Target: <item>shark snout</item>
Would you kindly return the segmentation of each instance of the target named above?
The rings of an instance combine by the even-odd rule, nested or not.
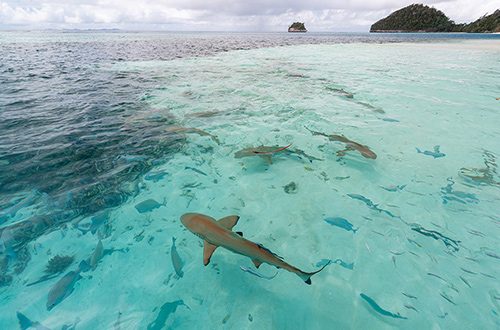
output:
[[[186,227],[187,227],[192,219],[196,214],[194,213],[185,213],[187,214],[183,214],[180,219],[181,223]]]

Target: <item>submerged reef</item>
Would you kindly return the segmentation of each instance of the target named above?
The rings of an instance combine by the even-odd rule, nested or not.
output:
[[[51,275],[64,272],[73,262],[74,260],[74,256],[70,256],[64,255],[65,256],[56,255],[49,260],[45,270],[44,272]]]

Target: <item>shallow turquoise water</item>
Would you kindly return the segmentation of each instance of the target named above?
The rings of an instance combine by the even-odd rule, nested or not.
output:
[[[137,179],[138,191],[117,207],[110,208],[102,228],[104,248],[124,249],[103,257],[94,271],[82,272],[73,292],[50,311],[46,310],[47,295],[58,279],[26,286],[43,275],[48,259],[55,255],[75,255],[75,263],[63,273],[77,269],[78,262],[91,256],[98,245],[97,235],[80,233],[93,215],[78,216],[67,226],[50,232],[27,243],[33,257],[10,285],[2,288],[0,323],[11,329],[17,326],[16,310],[54,330],[79,318],[77,329],[113,329],[118,318],[122,329],[166,328],[177,329],[388,329],[491,329],[500,326],[500,244],[500,177],[497,172],[500,129],[500,43],[496,41],[452,41],[393,44],[336,44],[302,45],[230,52],[207,57],[160,61],[118,61],[91,68],[105,74],[156,78],[139,96],[149,106],[126,117],[119,131],[152,127],[156,135],[164,133],[157,118],[168,117],[165,127],[178,126],[197,128],[217,136],[219,143],[206,135],[186,134],[186,141],[162,163],[150,168],[154,179],[142,173]],[[183,212],[202,212],[216,219],[233,214],[242,216],[234,230],[242,231],[247,239],[261,243],[303,271],[316,271],[323,258],[337,261],[312,277],[312,286],[305,285],[296,275],[282,270],[270,281],[242,271],[238,265],[253,266],[249,259],[218,248],[209,266],[203,267],[201,240],[189,232],[178,221]],[[312,158],[279,152],[272,156],[270,165],[260,156],[234,158],[240,149],[261,146],[285,146],[293,142],[290,150],[300,150]],[[378,159],[367,159],[354,149],[338,156],[345,144],[308,131],[342,135],[375,152]],[[172,236],[176,238],[176,249],[183,263],[183,278],[176,277],[171,257]],[[341,217],[353,225],[355,232],[324,222],[324,218]],[[159,203],[140,213],[136,205],[151,198]],[[258,271],[267,276],[276,274],[275,268],[264,264]],[[297,191],[284,189],[293,181]],[[22,210],[13,221],[24,219]],[[372,305],[360,295],[371,298]]]

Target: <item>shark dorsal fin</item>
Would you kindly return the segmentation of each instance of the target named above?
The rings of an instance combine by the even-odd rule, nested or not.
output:
[[[260,260],[256,259],[252,259],[252,261],[257,269],[259,268],[259,267],[262,263]]]
[[[232,216],[228,216],[220,219],[219,218],[218,223],[229,230],[233,230],[231,229],[235,226],[239,219],[239,216],[233,215]]]
[[[218,246],[210,243],[206,241],[204,241],[203,257],[203,261],[205,266],[209,264],[211,256]]]

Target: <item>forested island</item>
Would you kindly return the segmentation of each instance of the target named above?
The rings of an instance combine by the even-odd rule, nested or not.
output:
[[[307,32],[307,29],[305,28],[305,24],[301,22],[294,22],[293,24],[289,26],[288,31],[289,32]]]
[[[480,33],[496,33],[500,32],[500,10],[496,10],[493,14],[486,16],[486,15],[471,23],[467,24],[456,24],[451,20],[441,11],[422,4],[413,4],[392,13],[387,17],[380,20],[371,26],[370,32],[401,32],[405,33],[414,32],[457,32]]]

